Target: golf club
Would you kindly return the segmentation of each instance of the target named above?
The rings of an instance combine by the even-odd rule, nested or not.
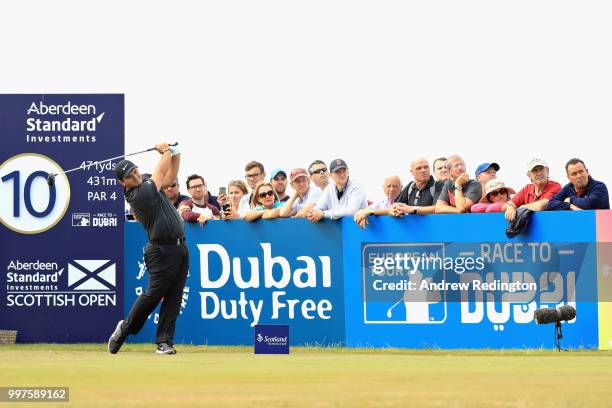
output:
[[[78,170],[83,170],[92,166],[109,161],[112,161],[118,159],[136,155],[156,150],[154,147],[142,151],[121,155],[103,160],[94,162],[86,166],[82,166],[67,170],[63,172],[57,173],[50,173],[47,178],[47,183],[49,186],[53,186],[55,182],[55,177],[60,174],[66,174]],[[175,142],[168,145],[169,146],[177,146],[179,142]]]
[[[390,307],[387,311],[387,317],[390,318],[392,317],[392,310],[399,304],[404,301],[404,296],[402,296],[402,298]]]

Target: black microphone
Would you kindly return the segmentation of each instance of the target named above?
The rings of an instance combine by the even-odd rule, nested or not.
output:
[[[557,309],[553,308],[545,308],[539,309],[534,312],[534,317],[538,325],[539,324],[545,324],[571,320],[576,317],[576,311],[574,307],[569,305],[565,305]]]

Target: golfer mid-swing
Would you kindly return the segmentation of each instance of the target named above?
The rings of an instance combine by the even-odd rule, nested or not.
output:
[[[156,150],[162,155],[150,179],[141,175],[137,166],[129,160],[123,160],[117,163],[115,170],[117,178],[124,189],[124,195],[138,221],[142,223],[147,232],[149,241],[145,249],[144,258],[148,273],[148,286],[145,292],[138,297],[125,320],[119,321],[108,342],[108,348],[111,354],[117,353],[128,335],[138,333],[149,316],[163,298],[163,302],[161,306],[156,338],[157,347],[156,354],[176,354],[173,344],[176,319],[180,311],[181,302],[189,266],[189,255],[185,242],[184,227],[180,216],[170,201],[161,191],[162,187],[172,184],[177,176],[180,160],[180,154],[177,149],[169,147],[166,142],[155,145]]]

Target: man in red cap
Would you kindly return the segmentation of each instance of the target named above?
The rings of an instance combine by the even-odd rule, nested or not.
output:
[[[307,170],[302,168],[296,168],[291,171],[290,178],[291,186],[294,190],[294,194],[290,198],[285,206],[280,209],[280,217],[287,217],[291,216],[300,217],[306,217],[309,210],[312,209],[323,192],[315,186],[311,186],[309,176]]]

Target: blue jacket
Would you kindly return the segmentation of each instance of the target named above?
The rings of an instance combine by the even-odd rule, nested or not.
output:
[[[570,210],[570,204],[563,201],[568,197],[570,197],[570,203],[584,210],[605,209],[610,209],[609,197],[606,185],[602,182],[594,180],[590,175],[589,177],[589,181],[586,187],[583,197],[577,197],[574,186],[570,183],[564,186],[562,190],[553,197],[548,203],[546,210]]]

